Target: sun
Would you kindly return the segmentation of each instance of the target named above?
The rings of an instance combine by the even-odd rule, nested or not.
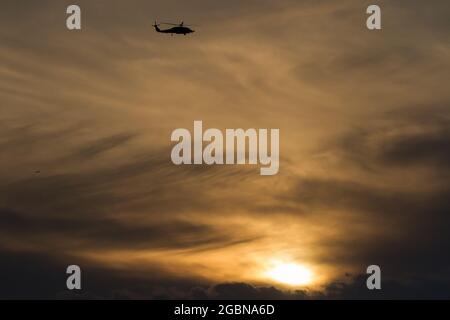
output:
[[[266,275],[277,282],[293,286],[307,285],[312,282],[312,273],[309,269],[304,266],[298,264],[292,263],[274,263],[273,268],[269,269]]]

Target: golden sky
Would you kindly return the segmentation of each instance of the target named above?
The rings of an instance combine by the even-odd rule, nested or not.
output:
[[[0,257],[28,262],[24,268],[53,270],[71,264],[79,264],[93,282],[87,294],[103,296],[158,297],[183,297],[221,294],[224,284],[246,285],[258,294],[271,287],[284,297],[302,297],[302,293],[345,296],[371,263],[380,265],[387,283],[392,283],[392,294],[405,298],[406,292],[416,292],[417,296],[450,295],[449,222],[450,177],[449,1],[251,1],[102,1],[76,1],[82,10],[82,31],[67,31],[65,9],[72,1],[2,1],[0,13],[0,165]],[[170,159],[170,133],[177,128],[193,128],[193,120],[202,120],[205,128],[280,128],[280,172],[274,176],[260,176],[256,166],[174,166]],[[269,275],[275,264],[295,264],[310,271],[310,282],[300,285],[285,285]],[[154,20],[192,23],[196,32],[188,36],[171,36],[153,32]],[[375,3],[381,5],[383,30],[370,32],[365,26],[367,5]],[[54,296],[51,285],[43,291],[19,291],[18,297]],[[109,278],[109,288],[97,279]],[[136,278],[146,289],[136,288]],[[18,285],[11,279],[6,289]]]

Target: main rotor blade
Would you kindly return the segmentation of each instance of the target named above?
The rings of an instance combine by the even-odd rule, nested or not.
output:
[[[160,22],[160,24],[170,25],[177,26],[189,27],[190,26],[194,27],[198,25],[190,25],[182,24],[184,25],[172,23]]]

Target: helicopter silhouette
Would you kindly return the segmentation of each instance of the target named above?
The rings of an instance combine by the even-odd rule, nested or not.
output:
[[[186,25],[185,26],[183,21],[179,24],[167,23],[161,22],[159,25],[155,20],[155,24],[153,26],[157,32],[162,33],[167,33],[172,35],[173,37],[173,34],[181,34],[185,35],[196,31],[191,29]],[[174,27],[167,29],[161,29],[158,27],[162,24],[167,25],[173,25]]]

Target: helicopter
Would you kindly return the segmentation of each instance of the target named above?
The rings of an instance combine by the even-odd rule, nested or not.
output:
[[[167,23],[161,22],[159,25],[155,20],[155,24],[153,26],[157,32],[162,33],[167,33],[172,35],[173,37],[173,34],[181,34],[185,35],[196,31],[191,29],[186,25],[185,26],[183,21],[179,24]],[[158,27],[162,24],[175,26],[168,29],[161,29]]]

